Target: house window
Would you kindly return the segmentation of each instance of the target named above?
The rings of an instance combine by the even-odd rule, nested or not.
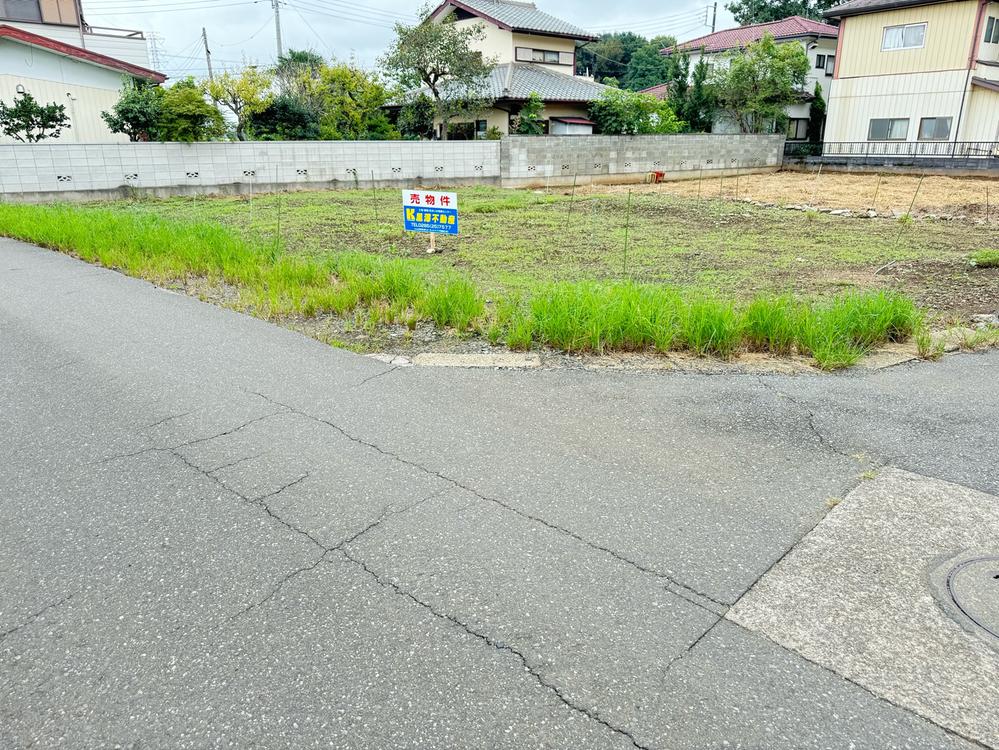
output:
[[[950,135],[952,118],[948,117],[936,117],[934,118],[922,118],[920,122],[918,136],[918,140],[947,140]]]
[[[829,55],[826,57],[825,70],[825,74],[829,76],[834,75],[836,55]]]
[[[806,118],[790,118],[788,125],[788,132],[787,136],[788,140],[802,141],[807,139],[807,133],[809,120]]]
[[[475,137],[480,140],[486,138],[486,134],[488,129],[488,125],[487,120],[481,119],[475,121]]]
[[[924,46],[927,23],[922,23],[884,27],[882,51],[922,48]]]
[[[908,118],[886,118],[884,119],[874,119],[870,120],[868,141],[906,141],[909,122]]]
[[[0,18],[17,21],[41,22],[42,18],[39,0],[0,0]]]
[[[999,43],[999,19],[990,16],[988,19],[984,39],[984,43]]]
[[[536,49],[521,47],[517,47],[515,51],[515,60],[521,62],[529,62],[545,64],[551,64],[571,66],[574,65],[574,55],[570,52],[562,52],[551,50]]]
[[[816,56],[815,69],[824,69],[826,61],[826,54],[817,54]]]

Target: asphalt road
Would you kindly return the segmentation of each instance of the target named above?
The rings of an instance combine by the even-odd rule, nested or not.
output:
[[[869,471],[886,465],[998,494],[999,354],[964,355],[872,373],[800,377],[395,368],[47,251],[0,239],[0,747],[677,748],[934,748],[977,745],[722,616]]]

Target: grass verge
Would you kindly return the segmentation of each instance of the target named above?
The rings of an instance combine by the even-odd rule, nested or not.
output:
[[[744,305],[702,292],[686,293],[674,287],[628,282],[567,282],[538,285],[529,292],[501,296],[488,312],[482,293],[470,279],[455,272],[436,277],[423,261],[355,252],[328,253],[318,256],[279,253],[272,244],[255,243],[213,223],[171,221],[142,210],[124,212],[90,207],[0,204],[0,233],[72,254],[88,261],[158,282],[203,279],[235,289],[234,306],[262,317],[367,314],[369,324],[405,323],[411,330],[419,320],[432,320],[437,327],[480,331],[492,342],[521,350],[540,344],[571,352],[634,351],[684,351],[727,358],[744,349],[781,355],[809,354],[821,368],[832,370],[852,365],[870,348],[885,342],[906,340],[923,330],[923,314],[909,298],[893,292],[846,293],[811,305],[789,295],[756,297]]]
[[[972,254],[969,259],[970,265],[977,268],[995,268],[999,267],[999,250],[993,250],[983,249]]]

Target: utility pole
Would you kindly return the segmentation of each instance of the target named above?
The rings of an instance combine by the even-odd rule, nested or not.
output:
[[[214,81],[214,76],[213,72],[211,54],[208,43],[207,34],[205,27],[202,28],[202,38],[206,57],[208,77],[210,81]]]
[[[272,6],[274,11],[277,51],[277,57],[279,58],[283,56],[283,49],[281,27],[280,16],[280,12],[279,8],[281,0],[271,0]]]
[[[717,13],[717,6],[718,4],[716,0],[713,5],[713,10],[711,26],[711,32],[715,33],[716,29]]]

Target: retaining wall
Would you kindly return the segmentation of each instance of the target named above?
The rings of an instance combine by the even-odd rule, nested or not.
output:
[[[724,173],[778,170],[781,164],[784,136],[704,135],[666,136],[572,136],[512,137],[497,141],[418,142],[311,142],[64,144],[0,144],[0,199],[13,201],[84,200],[146,194],[158,196],[384,186],[501,184],[509,186],[643,180],[650,171],[664,171],[669,178],[695,177],[702,172]]]

